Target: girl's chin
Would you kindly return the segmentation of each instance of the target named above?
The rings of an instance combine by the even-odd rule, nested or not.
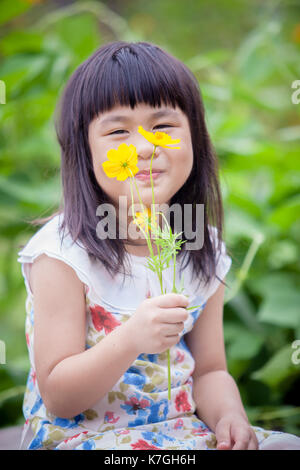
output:
[[[133,201],[136,206],[140,206],[140,202],[139,195],[141,199],[143,204],[143,205],[147,207],[151,207],[153,200],[152,190],[151,186],[144,186],[138,186],[139,197],[137,193],[135,186],[133,186]],[[154,187],[154,195],[155,205],[161,204],[165,204],[169,205],[171,201],[170,193],[166,195],[164,189],[168,189],[166,188],[159,187]],[[127,194],[127,205],[130,206],[132,205],[132,198],[130,188]],[[140,209],[135,209],[138,210]]]

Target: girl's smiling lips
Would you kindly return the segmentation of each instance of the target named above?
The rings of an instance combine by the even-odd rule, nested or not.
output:
[[[140,170],[137,174],[139,175],[140,174],[150,174],[150,169],[149,168],[147,169]],[[156,173],[161,172],[164,170],[153,168],[152,169],[152,173]]]
[[[135,176],[137,178],[141,180],[149,180],[150,182],[150,170],[141,170],[143,171],[139,171]],[[152,172],[152,178],[154,179],[160,176],[163,172],[162,170],[157,170],[153,169]]]

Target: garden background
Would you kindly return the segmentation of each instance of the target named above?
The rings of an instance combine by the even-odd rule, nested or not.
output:
[[[194,73],[199,81],[206,109],[207,124],[220,161],[220,174],[225,210],[225,241],[233,256],[232,267],[227,277],[230,289],[226,289],[224,312],[224,332],[229,371],[236,380],[251,424],[300,435],[300,409],[299,396],[300,374],[300,346],[300,268],[299,259],[300,225],[300,96],[292,86],[300,77],[300,5],[298,1],[220,0],[129,0],[101,1],[0,0],[0,78],[5,84],[5,93],[0,106],[0,339],[6,347],[4,364],[0,364],[0,427],[23,423],[22,402],[29,366],[24,330],[26,292],[17,253],[20,245],[25,243],[39,227],[31,227],[26,221],[51,214],[58,206],[61,194],[60,177],[60,151],[54,131],[54,110],[64,86],[74,69],[101,45],[114,40],[147,41],[156,43],[183,61]]]

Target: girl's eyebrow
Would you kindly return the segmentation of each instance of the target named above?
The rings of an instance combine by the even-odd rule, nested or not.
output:
[[[100,125],[113,122],[130,122],[131,120],[132,119],[125,115],[112,115],[99,121]],[[155,118],[163,117],[168,116],[179,117],[179,116],[178,112],[171,110],[163,110],[152,113],[151,116],[150,114],[149,120]]]

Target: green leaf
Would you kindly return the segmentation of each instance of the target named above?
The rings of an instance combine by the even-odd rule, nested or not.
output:
[[[254,277],[256,278],[249,279],[248,282],[250,287],[253,292],[265,298],[272,296],[273,292],[283,291],[288,292],[293,291],[297,291],[299,288],[296,282],[297,276],[293,275],[290,273],[281,271],[283,272],[265,273],[259,274]]]
[[[0,406],[7,400],[13,398],[17,397],[15,396],[23,395],[25,391],[26,387],[26,386],[21,385],[23,386],[16,386],[5,390],[0,392]]]
[[[0,17],[0,24],[3,24],[22,13],[31,8],[30,2],[23,0],[13,0],[15,1],[7,0],[1,0]]]
[[[59,182],[56,177],[52,180],[49,180],[46,184],[41,182],[40,182],[38,186],[33,187],[29,185],[25,185],[21,183],[15,179],[7,179],[0,175],[0,192],[8,196],[14,201],[19,201],[32,203],[42,205],[48,205],[57,204],[59,201],[58,193],[59,194]]]
[[[259,351],[261,347],[264,342],[264,338],[256,333],[250,331],[244,330],[239,332],[239,334],[235,337],[233,341],[230,345],[227,350],[230,358],[239,359],[249,359],[254,357]]]
[[[289,291],[280,289],[280,290],[274,292],[266,298],[263,301],[258,313],[258,317],[260,321],[273,324],[284,327],[298,328],[300,324],[300,314],[299,310],[300,300],[300,293],[290,289]]]
[[[299,250],[298,245],[291,240],[281,240],[274,243],[272,247],[271,252],[268,258],[268,262],[271,267],[275,269],[278,269],[288,264],[298,261],[299,257]]]
[[[2,79],[4,79],[7,84],[8,90],[12,90],[14,92],[22,88],[23,85],[32,81],[44,71],[46,67],[49,63],[49,56],[40,54],[36,55],[30,55],[30,68],[28,65],[29,60],[28,55],[24,54],[19,54],[17,55],[8,57],[1,67],[0,72]]]
[[[297,195],[290,198],[281,205],[271,212],[271,213],[265,222],[278,225],[281,229],[288,230],[298,219],[296,214],[300,214],[300,195]]]
[[[79,15],[67,16],[62,18],[54,24],[54,29],[61,41],[67,45],[67,46],[77,58],[76,62],[81,62],[98,47],[99,47],[100,35],[97,18],[89,12],[85,13]]]
[[[292,359],[292,354],[294,353],[294,349],[292,349],[291,345],[286,345],[281,349],[260,369],[251,374],[252,379],[259,380],[268,385],[272,388],[276,388],[280,383],[289,378],[294,376],[299,375],[299,365],[293,364]]]
[[[43,37],[40,33],[23,30],[15,30],[17,31],[12,31],[3,38],[1,40],[0,46],[0,50],[5,56],[18,53],[23,52],[40,52],[43,41]]]
[[[227,235],[229,240],[235,240],[241,237],[249,239],[253,239],[257,234],[264,233],[264,226],[248,213],[235,208],[231,208],[233,209],[228,213],[227,218]]]
[[[219,49],[197,55],[186,61],[186,65],[193,70],[193,72],[197,71],[203,68],[210,68],[218,63],[222,63],[228,59],[230,55],[229,51],[226,49]]]

